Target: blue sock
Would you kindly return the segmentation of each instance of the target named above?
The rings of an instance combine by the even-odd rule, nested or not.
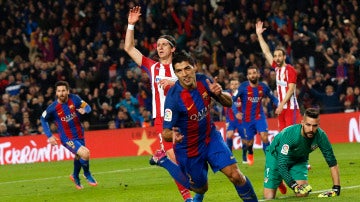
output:
[[[235,189],[236,189],[238,194],[243,201],[248,202],[257,202],[258,200],[253,188],[253,187],[249,179],[246,176],[246,183],[242,186],[236,186],[235,184]]]
[[[233,139],[231,138],[226,138],[227,146],[229,147],[230,151],[232,151],[233,143]]]
[[[80,158],[81,167],[83,168],[84,174],[86,177],[89,173],[90,175],[89,166],[89,161],[87,160],[83,160],[85,159]]]
[[[173,178],[179,183],[185,187],[185,188],[190,189],[190,179],[183,173],[178,165],[174,163],[166,157],[163,157],[158,163],[158,165],[166,169]]]
[[[196,193],[193,199],[194,202],[202,202],[204,197],[204,194],[202,194]]]
[[[75,158],[74,161],[74,167],[73,174],[74,176],[78,176],[80,172],[81,168],[81,165],[80,160]]]
[[[248,145],[244,144],[242,146],[242,155],[243,161],[245,161],[246,163],[247,159],[247,146]]]
[[[248,151],[249,154],[253,154],[253,145],[251,145],[247,147]]]
[[[263,143],[263,148],[264,154],[266,152],[266,148],[270,145],[269,141],[268,143]]]

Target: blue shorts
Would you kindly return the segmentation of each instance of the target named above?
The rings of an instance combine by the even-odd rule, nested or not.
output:
[[[264,132],[268,132],[268,125],[266,119],[258,119],[260,120],[256,120],[249,122],[243,122],[242,125],[244,127],[244,131],[245,135],[244,135],[246,140],[250,140],[254,139],[254,137],[257,133]]]
[[[239,120],[233,120],[235,121],[231,121],[227,122],[227,129],[225,130],[229,131],[233,131],[237,130],[238,133],[241,138],[245,138],[244,129],[241,122],[240,124],[238,121]]]
[[[65,142],[62,141],[63,146],[64,146],[70,151],[75,154],[77,154],[78,149],[82,146],[85,146],[85,142],[84,139],[71,139],[73,140],[68,140]]]
[[[192,187],[196,188],[200,188],[207,184],[208,178],[208,165],[210,165],[214,173],[222,169],[227,166],[231,165],[237,162],[231,151],[229,149],[222,138],[221,134],[217,131],[211,135],[211,139],[207,147],[205,152],[203,152],[198,156],[189,158],[185,156],[176,155],[177,160],[179,165],[183,172],[187,174],[190,178],[193,183]]]

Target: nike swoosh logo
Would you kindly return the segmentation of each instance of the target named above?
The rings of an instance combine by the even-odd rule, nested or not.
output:
[[[188,109],[186,110],[189,110],[193,107],[194,103],[190,106],[186,108]]]

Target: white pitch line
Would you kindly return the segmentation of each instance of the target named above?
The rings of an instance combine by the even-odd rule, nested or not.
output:
[[[355,185],[353,186],[341,187],[342,191],[344,189],[351,189],[360,188],[360,185]],[[326,191],[328,191],[331,189],[327,189],[325,190],[319,190],[310,192],[310,194],[315,194],[322,193]],[[292,197],[295,197],[293,196],[281,196],[283,197],[279,197],[279,199],[284,199]],[[264,201],[269,201],[270,199],[268,200],[264,199],[260,199],[259,202]]]
[[[20,183],[25,182],[42,181],[46,180],[57,179],[67,177],[69,176],[56,176],[54,177],[42,178],[30,179],[24,180],[20,180],[4,182],[0,182],[0,185],[9,184]],[[125,169],[109,171],[99,172],[95,172],[92,174],[99,174],[99,175],[103,174],[116,173],[125,172],[141,170],[145,170],[157,168],[158,167],[153,166],[152,167],[136,168]]]

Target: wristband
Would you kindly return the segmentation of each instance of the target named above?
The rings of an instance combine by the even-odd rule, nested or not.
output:
[[[298,186],[299,185],[295,182],[297,181],[292,181],[290,185],[290,187],[293,191],[297,185]]]
[[[128,24],[128,25],[127,29],[130,30],[134,30],[134,25],[132,24]]]

